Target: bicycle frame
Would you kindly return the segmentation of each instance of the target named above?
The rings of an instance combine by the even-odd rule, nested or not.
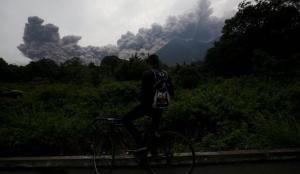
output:
[[[169,131],[159,131],[158,129],[159,135],[156,135],[157,132],[153,132],[147,129],[144,132],[144,138],[146,149],[142,151],[132,150],[130,152],[130,148],[133,149],[133,146],[131,145],[129,140],[124,137],[127,132],[129,136],[131,136],[125,128],[125,132],[121,129],[125,127],[121,119],[111,118],[101,118],[96,120],[95,120],[93,124],[98,121],[103,123],[99,124],[106,128],[103,134],[99,134],[98,136],[103,139],[104,138],[110,146],[105,153],[111,154],[111,163],[109,163],[111,170],[113,169],[115,157],[120,153],[128,155],[128,153],[132,152],[138,164],[141,164],[151,171],[151,173],[156,174],[154,167],[155,166],[151,167],[152,163],[156,166],[157,162],[152,160],[151,158],[156,151],[160,153],[159,160],[165,165],[171,166],[175,164],[172,163],[177,163],[178,159],[176,159],[175,154],[177,153],[178,149],[183,152],[187,152],[191,154],[192,163],[188,165],[190,169],[184,174],[191,174],[195,163],[195,153],[191,144],[187,138],[180,134],[175,132]],[[96,172],[98,172],[97,163],[98,162],[94,162],[95,166]],[[102,148],[99,155],[101,156],[103,152]],[[151,152],[152,156],[147,156]],[[184,146],[183,151],[181,150],[183,145]],[[96,159],[96,157],[93,158]]]

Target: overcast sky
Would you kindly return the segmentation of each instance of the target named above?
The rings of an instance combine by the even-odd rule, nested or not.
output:
[[[60,36],[69,35],[77,35],[82,36],[82,40],[78,43],[83,46],[89,45],[100,46],[110,44],[115,44],[121,35],[129,31],[136,33],[139,28],[144,27],[149,27],[153,23],[164,24],[166,18],[170,15],[176,16],[193,10],[199,0],[0,0],[0,57],[3,57],[8,63],[17,64],[26,64],[29,60],[22,55],[17,46],[23,42],[22,39],[25,24],[28,16],[38,16],[45,20],[44,24],[51,23],[59,27]],[[237,9],[237,4],[243,0],[211,0],[214,11],[213,15],[219,17],[230,14]]]

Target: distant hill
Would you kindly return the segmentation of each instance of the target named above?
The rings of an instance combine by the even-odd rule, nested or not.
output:
[[[173,39],[163,47],[155,53],[159,55],[162,62],[170,66],[178,64],[189,63],[203,60],[205,55],[208,48],[212,47],[213,43],[214,42],[210,42],[208,43],[194,40],[174,39]]]

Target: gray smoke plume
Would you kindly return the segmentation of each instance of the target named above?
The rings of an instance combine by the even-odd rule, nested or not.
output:
[[[210,42],[214,40],[220,36],[222,26],[224,25],[224,19],[220,19],[212,17],[213,9],[212,11],[210,0],[202,0],[198,2],[198,6],[195,11],[177,17],[175,16],[169,16],[167,20],[165,25],[153,24],[151,28],[148,29],[144,28],[139,29],[138,33],[135,36],[133,33],[129,32],[121,36],[121,37],[117,42],[118,47],[120,50],[121,55],[125,55],[132,54],[132,52],[143,52],[154,53],[157,51],[170,41],[174,39],[190,40],[194,40],[204,42]]]
[[[110,55],[116,55],[122,58],[128,58],[136,52],[142,53],[144,55],[154,53],[164,46],[170,41],[175,39],[194,40],[204,42],[209,42],[219,37],[221,29],[225,19],[212,18],[213,11],[210,6],[211,5],[209,0],[200,0],[197,7],[194,11],[177,17],[175,16],[170,16],[167,20],[165,25],[154,24],[149,28],[143,28],[139,29],[137,35],[127,31],[117,42],[117,46],[110,45],[99,47],[90,46],[84,47],[79,46],[78,41],[82,38],[79,36],[75,36],[71,35],[60,38],[58,27],[52,24],[43,25],[44,20],[36,16],[28,18],[28,23],[26,23],[23,39],[24,43],[18,46],[18,49],[27,57],[33,60],[38,60],[44,58],[51,59],[59,63],[61,63],[73,57],[80,57],[85,63],[92,62],[99,63],[103,57]]]
[[[109,46],[97,47],[90,46],[86,47],[82,47],[78,45],[78,41],[82,38],[79,36],[74,36],[72,35],[68,36],[64,36],[61,40],[59,33],[59,28],[53,24],[49,24],[43,25],[44,20],[36,16],[28,18],[28,23],[26,23],[25,28],[24,34],[23,38],[24,44],[19,45],[18,48],[24,55],[34,60],[39,60],[43,58],[51,59],[59,63],[65,62],[67,60],[74,57],[78,57],[84,62],[88,63],[90,62],[99,63],[104,56],[109,55],[114,55],[118,54],[118,50],[116,46],[108,45]]]

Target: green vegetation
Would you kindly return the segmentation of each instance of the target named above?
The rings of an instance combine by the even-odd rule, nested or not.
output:
[[[254,77],[243,77],[230,79],[212,78],[202,82],[192,89],[180,88],[176,90],[176,95],[169,109],[164,115],[162,128],[180,131],[195,140],[198,150],[256,149],[298,147],[300,143],[300,134],[299,119],[300,112],[298,108],[300,101],[300,83],[295,81],[284,83],[280,81],[261,79]],[[1,117],[0,138],[1,155],[58,155],[84,154],[88,152],[91,138],[90,122],[97,116],[121,116],[137,104],[139,95],[139,83],[134,81],[126,81],[122,82],[110,81],[96,86],[87,83],[82,85],[71,83],[45,83],[39,84],[34,83],[19,84],[5,83],[0,85],[10,88],[22,89],[25,93],[24,97],[15,99],[7,98],[0,98],[0,113]]]
[[[90,127],[91,122],[96,116],[103,115],[120,115],[126,112],[136,103],[138,90],[136,82],[124,82],[120,83],[112,82],[96,87],[91,85],[65,84],[32,84],[28,83],[24,85],[20,84],[1,84],[11,88],[15,88],[22,89],[25,93],[24,97],[15,99],[7,98],[1,98],[0,105],[1,124],[0,131],[1,139],[0,137],[1,155],[36,155],[73,154],[84,153],[88,151],[89,146],[92,134]]]
[[[259,0],[252,4],[244,1],[240,6],[239,12],[231,19],[226,22],[221,39],[208,52],[205,62],[188,65],[178,65],[174,67],[164,67],[173,79],[176,89],[176,94],[169,108],[164,114],[161,128],[179,131],[194,141],[198,151],[219,150],[284,148],[300,146],[300,84],[299,79],[300,53],[293,41],[299,40],[299,24],[300,5],[298,1],[288,0]],[[128,60],[122,60],[114,56],[104,58],[101,66],[92,64],[86,65],[82,64],[78,58],[74,58],[62,64],[58,65],[53,61],[45,59],[23,66],[9,65],[0,57],[0,156],[65,155],[89,154],[92,136],[91,123],[96,116],[122,116],[139,102],[140,76],[147,66],[143,60],[137,57],[133,57]],[[4,95],[5,88],[24,91],[24,96]]]
[[[249,76],[230,78],[212,77],[201,73],[201,65],[185,65],[168,69],[177,87],[176,95],[169,109],[164,115],[162,128],[180,131],[195,140],[198,150],[219,150],[298,147],[300,143],[300,134],[299,119],[300,112],[298,108],[300,101],[300,84],[298,80],[277,80],[261,77]],[[100,72],[109,67],[74,64],[67,69],[64,64],[55,68],[55,69],[73,73],[66,73],[69,81],[63,82],[66,77],[62,74],[59,79],[51,79],[54,72],[42,77],[30,77],[28,81],[10,82],[1,82],[1,87],[21,90],[25,93],[23,97],[15,98],[2,97],[0,101],[0,113],[1,117],[0,124],[0,143],[1,155],[60,155],[83,154],[88,153],[91,139],[91,131],[90,124],[96,116],[121,116],[138,103],[140,81],[118,80],[120,69],[107,75],[103,74],[98,84],[94,84],[93,78],[95,69]],[[143,69],[133,69],[139,62],[143,65],[142,61],[132,60],[119,67],[134,65],[126,73],[141,74]],[[42,66],[36,70],[45,70],[48,65],[40,64]],[[32,63],[24,67],[18,67],[22,69],[32,68]],[[41,75],[43,73],[33,73]]]

